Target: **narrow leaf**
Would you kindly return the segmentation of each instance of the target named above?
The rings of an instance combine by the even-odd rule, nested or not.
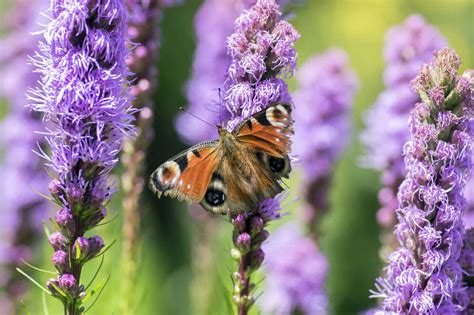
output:
[[[34,284],[42,290],[49,295],[52,295],[47,289],[40,284],[34,279],[22,270],[21,269],[17,267],[16,270],[28,279]]]
[[[44,269],[41,269],[30,264],[21,258],[20,260],[26,265],[31,268],[40,272],[56,275],[56,272],[49,271]]]
[[[88,301],[89,299],[97,294],[99,296],[102,291],[109,281],[110,279],[110,275],[105,279],[104,279],[93,289],[87,293],[81,301],[81,303],[84,303]],[[87,309],[90,309],[95,302],[94,300],[94,303]]]
[[[42,294],[42,299],[43,311],[44,315],[49,315],[49,312],[46,300],[46,296],[43,291]]]
[[[89,290],[88,289],[92,284],[99,273],[103,264],[104,260],[104,256],[101,257],[101,261],[99,265],[99,266],[94,275],[87,286],[85,287],[85,291]]]
[[[51,234],[46,222],[44,220],[42,221],[43,225],[44,232],[48,239],[49,239]]]

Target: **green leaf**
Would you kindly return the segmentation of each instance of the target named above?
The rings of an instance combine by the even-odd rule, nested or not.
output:
[[[49,312],[46,300],[46,296],[43,291],[42,294],[42,299],[43,311],[44,315],[49,315]]]
[[[79,247],[79,242],[76,242],[75,245],[76,252],[75,255],[75,259],[78,260],[80,259],[82,253],[81,252],[80,245]]]
[[[40,284],[34,279],[25,272],[19,268],[17,266],[16,270],[28,279],[34,284],[46,293],[52,296],[51,292],[44,287]]]
[[[51,234],[46,222],[44,220],[42,221],[43,225],[44,232],[48,239],[49,239]]]
[[[116,240],[115,240],[103,250],[98,254],[94,257],[92,258],[96,258],[101,256],[111,248],[116,242]]]
[[[84,312],[85,313],[89,311],[95,304],[103,291],[105,287],[108,283],[110,279],[110,275],[106,278],[108,279],[103,279],[95,288],[88,293],[86,295],[81,301],[81,303],[84,303],[85,302],[97,293],[96,299],[93,302]]]
[[[97,227],[105,225],[112,222],[113,221],[120,215],[116,214],[113,218],[107,221],[96,225],[95,227]]]
[[[22,299],[20,302],[23,308],[26,315],[31,315],[31,314],[28,308]]]
[[[102,256],[101,261],[98,268],[95,273],[94,275],[87,286],[85,287],[85,291],[87,291],[89,287],[90,287],[100,271],[104,261],[104,256]]]
[[[49,271],[44,269],[41,269],[30,264],[21,258],[20,260],[26,265],[31,268],[40,272],[56,275],[56,272]]]

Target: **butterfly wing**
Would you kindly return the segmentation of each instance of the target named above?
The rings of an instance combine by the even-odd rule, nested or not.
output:
[[[291,148],[291,142],[290,137],[293,132],[291,114],[291,106],[287,104],[275,104],[256,114],[240,124],[232,133],[241,148],[233,152],[232,156],[225,155],[216,172],[223,175],[225,192],[228,198],[228,207],[235,211],[253,210],[259,202],[272,197],[284,190],[282,186],[281,177],[288,177],[291,167],[288,155]]]
[[[202,200],[210,183],[214,171],[219,165],[221,158],[219,151],[218,141],[208,141],[196,145],[182,152],[161,165],[152,174],[150,178],[149,185],[150,189],[159,197],[162,195],[169,196],[181,200],[185,200],[190,203],[197,203]]]
[[[293,121],[291,117],[291,105],[287,104],[277,104],[271,106],[260,112],[252,116],[237,127],[233,133],[238,140],[249,148],[279,158],[285,158],[291,149],[291,141],[290,137],[293,133]]]

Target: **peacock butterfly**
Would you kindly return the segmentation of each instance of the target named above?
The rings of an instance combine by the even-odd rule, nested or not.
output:
[[[231,132],[221,126],[217,126],[219,139],[200,143],[182,152],[164,163],[153,172],[150,178],[149,187],[159,198],[163,195],[193,203],[199,203],[208,211],[225,214],[229,208],[234,211],[242,211],[255,209],[258,203],[266,199],[271,198],[283,190],[281,177],[287,178],[291,170],[290,160],[288,156],[291,146],[290,136],[293,132],[293,121],[291,117],[291,104],[274,104],[248,118],[240,124]]]

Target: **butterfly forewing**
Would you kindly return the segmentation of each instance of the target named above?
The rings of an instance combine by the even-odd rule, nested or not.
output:
[[[290,151],[291,145],[290,137],[293,133],[291,114],[291,105],[284,104],[273,105],[249,118],[238,126],[234,132],[237,139],[249,147],[254,149],[259,150],[271,155],[283,158]]]
[[[152,191],[160,197],[163,195],[177,198],[180,200],[185,200],[191,203],[197,203],[201,201],[211,180],[212,174],[219,164],[220,157],[219,152],[218,141],[208,141],[194,146],[189,149],[182,152],[171,159],[164,163],[153,172],[150,178],[149,186]]]

